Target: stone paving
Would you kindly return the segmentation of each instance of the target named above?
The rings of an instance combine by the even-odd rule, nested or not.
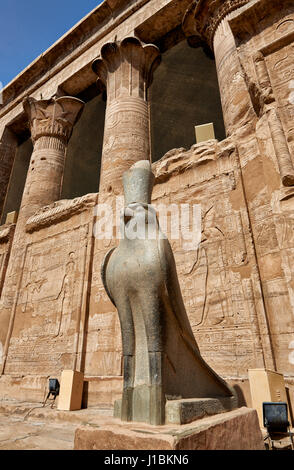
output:
[[[22,403],[6,401],[0,401],[0,450],[73,450],[75,430],[80,426],[89,424],[93,426],[99,426],[108,422],[113,413],[112,409],[91,408],[70,412],[57,410],[56,405],[52,409],[50,403],[44,408],[41,403]],[[275,444],[278,449],[289,449],[289,441],[287,438]]]
[[[75,429],[82,424],[94,424],[104,416],[112,416],[112,410],[92,408],[73,412],[58,411],[55,406],[52,410],[50,404],[43,409],[42,404],[30,403],[0,402],[0,450],[73,450]]]

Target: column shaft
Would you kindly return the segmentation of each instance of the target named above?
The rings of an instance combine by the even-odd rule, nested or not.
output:
[[[237,145],[241,160],[244,155],[250,142],[255,140],[255,129],[257,118],[246,82],[233,34],[229,24],[229,20],[237,9],[249,3],[249,0],[194,0],[186,12],[183,22],[183,28],[190,44],[195,45],[206,43],[214,53],[220,91],[224,120],[227,136],[233,135]],[[258,274],[256,278],[259,284],[258,288],[262,293],[262,303],[256,302],[256,309],[258,316],[258,325],[263,334],[257,339],[263,351],[264,361],[265,366],[269,368],[275,368],[275,358],[268,318],[268,313],[264,298],[262,279],[260,272],[260,261],[254,248],[253,261],[256,265]],[[241,182],[244,199],[248,202],[246,192],[248,188],[252,187],[252,175],[247,176],[240,162],[240,170],[242,174]],[[252,208],[249,204],[247,208],[254,237],[256,229],[254,214],[252,217]],[[260,174],[261,185],[265,185],[262,173]],[[255,275],[253,269],[251,276]],[[261,188],[256,188],[257,193]]]
[[[248,3],[249,0],[229,0],[225,1],[219,0],[195,0],[188,9],[183,21],[183,28],[190,44],[196,45],[206,43],[214,53],[222,105],[224,122],[227,136],[231,135],[235,130],[246,124],[249,120],[253,121],[255,116],[246,84],[242,72],[234,38],[228,22],[235,10]]]
[[[101,50],[101,58],[94,61],[93,69],[98,75],[98,82],[107,88],[107,102],[101,172],[100,194],[106,193],[122,194],[122,174],[138,160],[151,158],[150,151],[149,112],[147,98],[147,90],[152,80],[153,72],[160,62],[160,54],[158,48],[153,45],[144,45],[137,39],[132,37],[125,39],[119,43],[106,43]]]
[[[64,142],[57,138],[44,136],[39,139],[35,144],[28,171],[20,209],[20,217],[25,220],[32,215],[41,207],[52,203],[60,198],[65,159],[66,147]]]
[[[31,158],[21,204],[18,225],[36,212],[41,207],[52,203],[60,198],[67,145],[71,135],[73,128],[81,113],[84,103],[76,98],[68,97],[63,97],[55,99],[37,101],[31,98],[24,101],[24,108],[29,118],[34,149]]]
[[[0,312],[0,321],[1,325],[0,336],[0,342],[4,345],[0,373],[4,372],[7,356],[20,294],[20,283],[25,256],[26,247],[29,241],[29,236],[26,232],[25,227],[27,219],[35,213],[38,209],[59,199],[61,190],[66,150],[73,128],[83,109],[84,103],[76,98],[68,97],[38,101],[32,98],[26,98],[23,104],[25,112],[28,116],[31,130],[31,135],[34,147],[27,176],[14,238],[4,286],[1,297]]]

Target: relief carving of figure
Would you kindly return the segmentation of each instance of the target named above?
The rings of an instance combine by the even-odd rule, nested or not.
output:
[[[198,323],[194,324],[195,327],[206,326],[214,326],[223,323],[227,320],[229,313],[229,309],[226,290],[227,284],[226,279],[225,256],[223,247],[225,238],[224,234],[220,228],[216,225],[215,218],[215,209],[212,205],[203,216],[202,227],[203,225],[201,242],[198,248],[196,260],[189,271],[186,275],[190,276],[197,273],[197,271],[201,265],[205,267],[205,281],[204,298],[201,316]]]
[[[45,278],[39,278],[37,272],[33,271],[30,276],[30,280],[26,285],[24,291],[24,295],[25,301],[23,302],[22,311],[24,313],[29,309],[33,311],[34,313],[34,301],[37,294],[39,294],[43,286],[47,279]]]
[[[75,254],[71,251],[68,256],[68,260],[66,264],[65,271],[60,292],[58,297],[59,303],[59,314],[57,322],[57,327],[56,336],[59,336],[63,332],[67,331],[71,317],[73,305],[72,299],[74,294],[75,278],[74,279],[75,271]]]

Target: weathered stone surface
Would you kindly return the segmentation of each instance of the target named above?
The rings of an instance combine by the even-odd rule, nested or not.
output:
[[[97,429],[89,426],[81,427],[76,430],[74,448],[76,450],[264,450],[264,445],[262,435],[258,425],[257,414],[255,410],[243,408],[216,416],[207,418],[184,426],[173,425],[157,427],[135,424],[109,424]]]
[[[237,408],[237,401],[235,397],[225,397],[223,398],[220,397],[216,398],[200,398],[176,400],[168,400],[165,407],[166,417],[166,422],[169,424],[173,423],[178,424],[187,424],[207,416],[214,415]]]
[[[98,85],[106,87],[107,95],[107,104],[105,120],[104,138],[102,156],[101,180],[100,193],[121,194],[121,178],[124,171],[137,161],[143,159],[150,160],[149,118],[147,96],[147,91],[152,81],[154,71],[160,63],[161,58],[159,49],[154,44],[144,44],[134,37],[127,37],[120,42],[106,43],[101,50],[101,58],[94,61],[92,66],[94,71],[98,76]]]
[[[27,401],[15,402],[0,400],[0,450],[73,450],[75,431],[77,427],[86,423],[100,425],[105,424],[111,416],[112,410],[105,408],[92,408],[76,411],[58,411],[55,404],[53,410],[49,401],[48,406],[43,407],[41,402],[37,403]]]

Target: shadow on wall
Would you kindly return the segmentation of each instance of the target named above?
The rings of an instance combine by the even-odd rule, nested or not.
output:
[[[105,111],[105,101],[101,94],[97,96],[98,90],[96,89],[87,90],[80,96],[86,103],[84,110],[80,119],[74,129],[69,143],[66,157],[61,199],[72,199],[90,193],[95,193],[99,191],[99,186],[102,146],[103,142]],[[18,136],[21,141],[17,149],[3,211],[1,218],[1,224],[5,224],[6,216],[9,212],[19,211],[27,174],[33,149],[31,138],[22,139],[22,136]]]
[[[223,118],[215,62],[206,55],[200,47],[196,49],[189,47],[186,41],[182,41],[162,55],[162,62],[154,74],[154,80],[149,91],[151,118],[152,160],[157,161],[169,150],[182,147],[189,148],[196,143],[195,132],[195,126],[213,122],[216,138],[221,141],[226,137]]]
[[[97,89],[93,89],[90,93],[85,92],[77,97],[86,102],[83,112],[73,131],[68,147],[65,165],[62,194],[60,199],[70,199],[90,193],[95,193],[99,191],[99,187],[102,147],[103,142],[105,111],[106,104],[101,94],[97,96]]]
[[[89,382],[85,380],[84,379],[83,390],[82,400],[82,404],[81,408],[83,409],[87,409],[88,408],[88,404]]]
[[[20,143],[17,149],[11,175],[8,189],[5,202],[1,219],[1,224],[5,223],[7,214],[14,211],[19,211],[27,173],[29,167],[31,155],[33,150],[33,145],[30,137],[21,143]]]

